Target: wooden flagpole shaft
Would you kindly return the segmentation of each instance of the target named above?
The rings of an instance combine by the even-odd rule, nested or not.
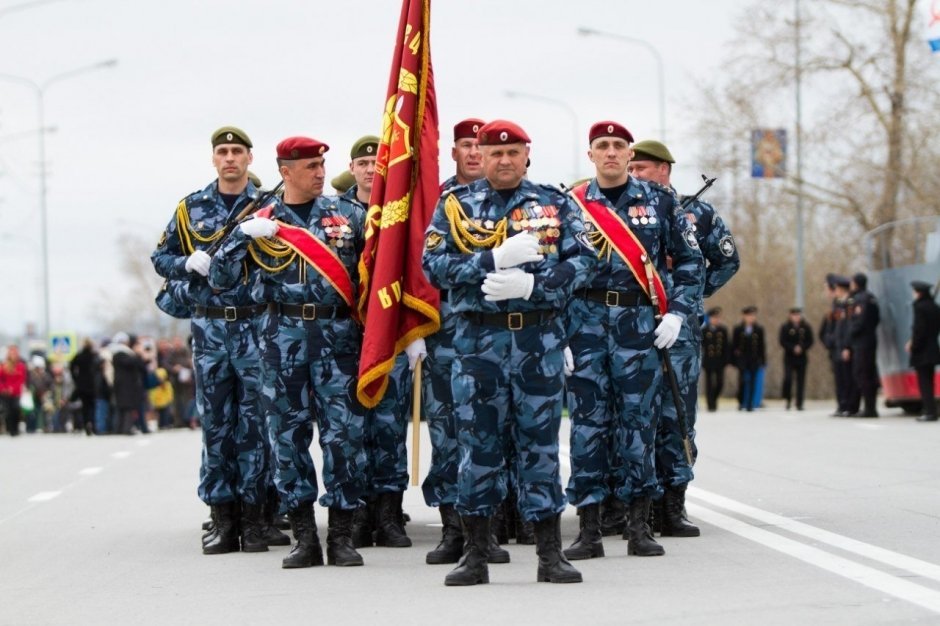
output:
[[[420,429],[421,406],[422,359],[419,357],[415,364],[413,376],[412,413],[412,454],[411,485],[416,487],[419,483],[420,449],[421,427]]]

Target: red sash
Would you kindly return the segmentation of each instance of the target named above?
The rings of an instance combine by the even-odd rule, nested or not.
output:
[[[645,249],[626,223],[603,203],[598,201],[590,201],[585,198],[589,183],[583,183],[572,190],[572,195],[583,211],[604,236],[613,248],[628,266],[641,287],[653,303],[658,306],[659,314],[664,314],[669,310],[664,284],[649,259]],[[650,294],[650,281],[654,285],[655,297]]]
[[[355,301],[353,284],[348,272],[338,256],[327,245],[304,228],[294,226],[276,219],[279,228],[275,238],[293,250],[309,264],[333,286],[352,310],[353,317],[358,320],[358,313]],[[273,205],[255,212],[258,217],[270,218],[273,210]]]

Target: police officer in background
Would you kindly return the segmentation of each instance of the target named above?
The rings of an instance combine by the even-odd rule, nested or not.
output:
[[[830,273],[826,275],[824,286],[824,293],[826,300],[830,302],[830,308],[823,317],[818,330],[818,337],[821,344],[827,349],[832,372],[837,401],[837,407],[833,416],[837,416],[842,408],[838,401],[839,396],[837,367],[838,357],[834,342],[836,300],[835,293],[835,286],[836,274]]]
[[[358,258],[363,246],[365,214],[360,207],[340,198],[323,196],[326,144],[308,137],[291,137],[277,144],[277,163],[284,182],[284,196],[268,214],[244,221],[212,259],[210,278],[214,287],[225,288],[238,280],[238,270],[249,256],[262,268],[250,285],[255,300],[268,303],[262,322],[262,404],[268,419],[268,434],[274,446],[274,475],[282,510],[287,513],[296,542],[281,567],[296,568],[324,565],[313,509],[318,493],[316,471],[309,451],[316,419],[323,458],[323,479],[325,490],[319,504],[329,508],[327,563],[345,567],[364,564],[352,544],[352,517],[363,495],[366,457],[362,442],[366,410],[356,401],[356,382],[362,333],[353,315],[358,277]],[[290,239],[270,239],[283,230]]]
[[[702,330],[702,367],[705,373],[705,387],[707,407],[709,412],[717,411],[718,401],[722,391],[724,380],[724,371],[729,361],[730,345],[727,327],[721,323],[722,308],[714,307],[707,312],[707,321]]]
[[[576,293],[568,307],[570,360],[568,384],[571,421],[571,477],[566,491],[570,502],[579,508],[580,530],[577,540],[565,551],[569,558],[584,559],[604,556],[600,523],[600,506],[610,492],[613,475],[613,495],[628,506],[625,535],[630,555],[659,556],[665,551],[652,537],[647,521],[652,499],[661,494],[655,471],[655,447],[661,398],[659,391],[662,375],[660,348],[670,348],[679,336],[685,319],[696,314],[696,301],[700,298],[703,262],[695,234],[677,210],[677,198],[670,190],[629,175],[633,136],[621,123],[603,120],[590,127],[588,155],[596,169],[596,178],[575,187],[571,193],[580,203],[598,255],[598,269]],[[648,293],[650,280],[661,283],[669,310],[661,317]],[[673,257],[673,272],[667,271],[667,255]],[[616,441],[611,453],[610,440]]]
[[[868,418],[877,417],[876,400],[879,384],[876,360],[877,340],[876,330],[880,320],[880,311],[876,297],[867,290],[867,275],[858,272],[852,278],[852,296],[853,303],[849,311],[849,332],[851,351],[852,373],[862,401],[862,411],[859,416]]]
[[[934,369],[940,362],[940,346],[937,339],[940,334],[940,309],[931,293],[931,285],[923,281],[913,281],[911,284],[914,296],[912,332],[911,337],[906,346],[906,350],[910,355],[910,366],[916,370],[923,411],[916,421],[937,421],[938,417],[934,389]]]
[[[466,551],[457,567],[445,577],[445,585],[471,585],[489,582],[488,560],[492,515],[507,494],[505,460],[514,449],[519,504],[525,519],[534,522],[539,560],[537,580],[556,583],[581,582],[581,574],[570,565],[561,551],[560,516],[566,505],[560,480],[559,435],[564,377],[564,309],[574,287],[596,263],[595,252],[586,238],[582,219],[564,194],[552,187],[533,183],[524,178],[530,140],[524,130],[510,121],[494,120],[478,130],[485,178],[453,189],[441,199],[427,232],[423,264],[433,286],[449,291],[449,302],[458,315],[454,340],[455,355],[452,382],[460,457],[456,507],[467,533]]]
[[[704,298],[711,296],[730,280],[740,267],[740,260],[733,236],[713,206],[700,200],[685,203],[683,215],[686,229],[692,232],[705,261],[704,271],[698,275],[700,291],[694,295],[694,310],[685,320],[676,343],[668,350],[685,411],[685,419],[693,460],[697,455],[695,436],[699,377],[701,366],[701,322],[704,317]],[[657,430],[656,453],[657,476],[664,490],[661,506],[654,515],[654,524],[663,536],[696,537],[701,532],[685,518],[685,491],[694,474],[686,455],[675,401],[669,381],[664,376],[660,388],[662,408]],[[634,153],[627,171],[640,180],[652,181],[672,190],[671,173],[675,161],[667,146],[658,141],[646,140],[633,144]]]
[[[268,550],[263,534],[262,507],[266,499],[266,456],[262,418],[258,401],[260,390],[260,358],[254,323],[264,308],[253,301],[245,269],[239,266],[237,279],[224,290],[213,290],[207,279],[211,260],[205,250],[221,236],[223,227],[250,202],[257,189],[248,179],[248,167],[252,162],[252,143],[245,132],[235,127],[222,127],[211,135],[212,159],[219,177],[202,190],[185,197],[181,202],[151,257],[156,273],[168,280],[167,289],[174,301],[191,312],[197,411],[203,431],[203,449],[198,492],[201,499],[210,506],[214,529],[203,542],[203,554],[218,554],[236,551],[259,552]]]
[[[832,342],[836,356],[836,385],[838,404],[838,411],[832,416],[857,416],[859,409],[860,398],[857,385],[852,372],[852,355],[850,331],[850,312],[854,303],[849,291],[851,282],[848,278],[841,276],[836,276],[834,293]]]
[[[814,340],[812,329],[803,317],[801,308],[795,306],[789,310],[788,320],[779,328],[779,343],[783,349],[784,373],[782,392],[782,397],[786,400],[786,410],[791,409],[792,390],[794,379],[796,383],[796,410],[803,410],[806,371],[807,365],[807,351],[812,347]]]
[[[402,508],[402,499],[408,483],[406,442],[410,404],[411,376],[416,360],[426,352],[424,340],[419,338],[397,355],[386,392],[379,404],[368,411],[365,429],[365,445],[367,458],[365,499],[367,506],[357,512],[354,529],[354,539],[357,547],[376,545],[391,547],[409,547],[413,544],[405,532]],[[357,140],[351,148],[349,169],[356,182],[341,197],[357,205],[366,213],[373,185],[376,161],[380,140],[378,136],[367,135]]]
[[[766,365],[766,346],[764,330],[762,326],[756,322],[757,307],[752,305],[742,309],[742,322],[735,326],[732,333],[732,352],[735,363],[739,370],[739,410],[753,411],[755,402],[755,385],[758,372],[760,368]]]

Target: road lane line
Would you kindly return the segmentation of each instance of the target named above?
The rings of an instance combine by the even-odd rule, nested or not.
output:
[[[936,613],[940,613],[940,592],[932,590],[878,570],[785,537],[707,508],[703,506],[687,501],[688,512],[695,517],[707,523],[767,547],[878,591],[912,603]]]
[[[27,501],[32,503],[39,502],[43,502],[51,500],[58,496],[63,492],[59,491],[43,491],[45,492],[40,492],[30,497]]]
[[[687,494],[691,497],[713,505],[754,519],[766,524],[821,542],[848,552],[904,570],[935,581],[940,582],[940,566],[899,553],[828,531],[779,515],[768,512],[696,487],[689,487]]]
[[[119,451],[111,454],[111,458],[112,457],[116,459],[123,459],[129,457],[132,453],[129,451]]]
[[[101,467],[89,467],[81,470],[78,473],[83,476],[92,476],[99,473],[104,469]]]

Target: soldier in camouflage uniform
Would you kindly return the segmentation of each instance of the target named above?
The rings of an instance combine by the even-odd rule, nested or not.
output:
[[[238,278],[228,290],[214,292],[207,280],[211,257],[204,251],[221,236],[223,227],[243,209],[257,191],[248,178],[247,169],[252,160],[251,143],[246,133],[233,127],[224,127],[212,134],[213,162],[219,177],[203,190],[183,198],[151,258],[157,273],[167,279],[166,289],[174,303],[192,313],[193,356],[196,387],[196,403],[203,432],[203,447],[198,496],[210,507],[215,529],[204,540],[203,553],[218,554],[239,550],[254,552],[268,550],[263,535],[262,508],[265,498],[266,459],[262,418],[257,400],[260,393],[260,361],[255,324],[262,308],[252,300],[244,269],[239,265]]]
[[[656,478],[654,453],[662,374],[659,348],[669,348],[679,335],[684,319],[695,314],[703,261],[694,233],[678,211],[677,199],[669,189],[631,177],[627,172],[633,135],[617,122],[605,121],[594,124],[589,131],[589,156],[596,167],[597,177],[575,188],[573,195],[583,199],[584,206],[614,214],[641,244],[646,265],[634,270],[616,250],[627,250],[630,239],[614,240],[597,228],[591,234],[600,258],[598,270],[584,288],[577,291],[568,308],[571,368],[568,384],[571,416],[571,474],[567,490],[569,502],[578,507],[581,527],[578,538],[565,552],[569,559],[584,559],[604,556],[600,523],[600,504],[609,495],[611,475],[614,481],[613,495],[628,505],[626,536],[629,555],[658,556],[665,552],[652,537],[646,523],[652,498],[661,492]],[[658,322],[658,312],[646,292],[654,269],[662,279],[669,310]],[[667,255],[672,257],[673,271],[667,272]],[[615,453],[610,452],[611,438],[615,443]]]
[[[365,500],[368,505],[357,510],[354,526],[354,540],[357,547],[376,545],[391,547],[410,547],[412,542],[405,532],[402,509],[402,498],[408,482],[406,438],[409,419],[411,381],[414,362],[423,351],[423,339],[417,341],[396,357],[385,394],[379,404],[368,410],[365,428],[364,441],[367,459]],[[367,212],[374,178],[376,157],[380,141],[379,137],[368,135],[357,140],[351,148],[349,170],[356,182],[341,196]]]
[[[309,451],[316,419],[323,458],[323,481],[326,489],[319,503],[328,508],[327,563],[343,566],[363,565],[363,561],[352,545],[352,518],[363,494],[365,454],[362,446],[365,410],[356,400],[356,380],[361,339],[360,327],[353,316],[358,257],[363,245],[364,214],[360,207],[337,197],[323,197],[325,144],[306,137],[290,137],[277,145],[278,166],[286,187],[283,198],[268,215],[245,221],[213,258],[210,275],[213,285],[224,288],[238,280],[238,270],[249,255],[262,269],[250,286],[256,301],[269,303],[263,317],[261,341],[263,389],[262,401],[274,450],[274,475],[282,508],[287,514],[297,543],[283,562],[283,568],[307,567],[324,564],[313,510],[318,493],[315,468]],[[299,235],[290,246],[285,243],[289,234]],[[279,239],[268,239],[281,231]]]
[[[534,522],[539,560],[537,581],[581,582],[581,576],[562,555],[560,540],[560,515],[566,504],[560,481],[558,436],[561,416],[565,333],[562,312],[574,286],[596,264],[596,255],[586,237],[580,217],[566,196],[550,186],[536,185],[524,179],[529,139],[520,126],[498,119],[483,126],[477,135],[482,148],[485,179],[451,189],[441,200],[427,232],[423,266],[436,288],[449,290],[449,302],[457,315],[452,380],[460,460],[458,469],[456,506],[468,535],[465,555],[445,579],[446,585],[470,585],[488,582],[487,560],[491,538],[490,518],[507,493],[505,462],[511,449],[516,455],[512,470],[518,479],[518,499],[525,519]]]
[[[694,300],[694,312],[687,317],[677,341],[669,352],[685,411],[687,431],[694,461],[697,454],[695,443],[695,426],[697,411],[698,381],[701,368],[702,322],[704,315],[704,301],[730,280],[741,265],[733,236],[713,206],[700,200],[686,202],[683,215],[697,242],[705,261],[704,273],[699,274],[701,295]],[[657,432],[656,456],[658,477],[665,493],[654,515],[655,525],[663,536],[695,537],[701,532],[685,518],[685,494],[688,483],[693,479],[693,470],[686,457],[674,399],[669,382],[664,377],[660,392],[662,396],[662,411]],[[628,169],[632,176],[671,188],[671,172],[674,159],[666,146],[657,141],[640,141],[633,146],[634,154]]]

